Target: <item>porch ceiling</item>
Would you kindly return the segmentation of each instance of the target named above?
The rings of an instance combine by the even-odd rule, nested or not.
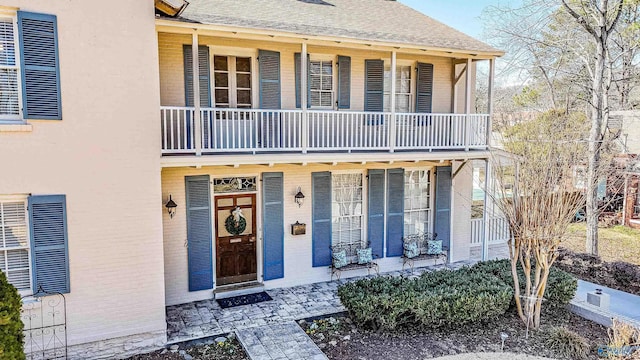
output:
[[[297,164],[303,166],[310,164],[327,164],[356,163],[360,164],[371,163],[434,162],[441,163],[451,161],[478,160],[490,158],[490,151],[472,150],[470,151],[444,151],[422,152],[380,152],[358,153],[319,153],[297,154],[243,154],[205,155],[201,156],[189,155],[162,156],[161,163],[162,168],[185,167],[224,166],[259,165],[272,166],[278,164]]]

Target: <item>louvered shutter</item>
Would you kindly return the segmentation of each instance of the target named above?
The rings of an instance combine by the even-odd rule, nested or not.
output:
[[[417,66],[417,70],[416,113],[432,113],[433,84],[434,64],[418,63]]]
[[[280,72],[280,53],[272,51],[259,50],[259,74],[260,104],[260,109],[281,109],[281,95]]]
[[[283,173],[279,172],[277,173],[263,173],[263,219],[264,267],[264,280],[270,280],[284,278],[284,214]]]
[[[375,258],[379,258],[383,256],[384,240],[385,199],[385,170],[374,169],[368,171],[368,231],[369,243]]]
[[[364,105],[365,111],[378,112],[382,112],[384,108],[384,64],[383,60],[365,60],[365,103]]]
[[[209,175],[203,176],[191,176],[185,177],[187,225],[188,267],[189,291],[196,291],[213,289],[213,272],[212,249],[211,226],[211,209],[210,198]]]
[[[312,174],[312,182],[313,196],[312,203],[312,224],[313,262],[313,267],[328,266],[331,264],[331,253],[330,249],[331,245],[332,230],[331,207],[332,195],[331,176],[331,172],[317,172]]]
[[[294,56],[295,83],[296,108],[301,108],[301,53],[295,53]],[[310,92],[310,86],[311,82],[310,77],[310,58],[311,57],[307,56],[307,105],[308,109],[311,105]]]
[[[62,119],[57,27],[57,17],[52,15],[18,11],[18,28],[20,39],[20,57],[22,84],[23,116],[27,119],[58,120]]]
[[[351,57],[345,56],[338,56],[338,109],[349,109],[350,107],[351,77]]]
[[[211,107],[210,65],[209,49],[208,46],[200,45],[198,50],[199,64],[199,77],[200,99],[200,107]],[[194,106],[193,96],[193,53],[192,45],[183,45],[184,70],[185,88],[186,106],[190,107]]]
[[[70,293],[67,220],[66,207],[66,195],[49,195],[47,196],[30,196],[28,203],[30,231],[32,264],[33,290],[35,294],[41,289],[50,293]]]
[[[387,257],[397,257],[403,255],[403,244],[402,240],[404,235],[404,169],[389,169],[387,175],[387,251]]]
[[[452,168],[450,167],[437,167],[436,174],[435,199],[435,208],[434,233],[437,234],[437,239],[443,241],[443,246],[450,247],[451,219],[451,205],[452,183]]]

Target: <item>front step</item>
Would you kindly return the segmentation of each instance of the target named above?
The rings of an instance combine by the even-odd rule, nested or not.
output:
[[[258,293],[265,291],[264,285],[258,282],[250,282],[237,284],[227,285],[217,287],[214,291],[214,299],[223,299],[232,297]]]

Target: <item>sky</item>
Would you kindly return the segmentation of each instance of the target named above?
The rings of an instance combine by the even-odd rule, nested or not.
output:
[[[474,37],[481,39],[482,31],[482,23],[479,17],[486,6],[508,3],[514,4],[520,2],[520,0],[505,1],[491,0],[399,0],[400,2],[413,8],[435,19]]]

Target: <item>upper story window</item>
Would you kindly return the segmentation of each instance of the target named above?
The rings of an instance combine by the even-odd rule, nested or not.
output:
[[[214,86],[215,106],[222,108],[252,108],[252,57],[226,56],[215,55],[214,58]]]
[[[21,118],[20,107],[20,95],[19,82],[18,78],[20,73],[19,68],[19,62],[16,55],[17,43],[17,39],[14,19],[8,18],[0,18],[0,120],[18,120]]]
[[[401,113],[407,113],[412,112],[412,70],[412,65],[398,65],[396,68],[396,107],[395,111]],[[391,107],[390,103],[391,83],[391,69],[390,64],[385,64],[384,81],[384,111],[389,112]]]
[[[60,120],[62,117],[58,50],[57,19],[54,15],[17,11],[17,17],[8,16],[0,19],[0,121],[23,121],[23,119],[52,120]]]
[[[312,58],[310,62],[310,85],[309,83],[310,90],[310,102],[311,107],[325,108],[329,108],[333,106],[334,99],[333,98],[333,61],[329,60],[315,60]]]

